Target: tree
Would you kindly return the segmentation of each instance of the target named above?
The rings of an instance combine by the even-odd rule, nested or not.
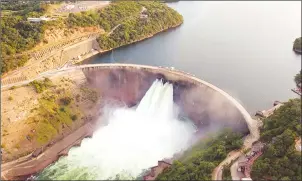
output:
[[[301,50],[301,45],[302,41],[301,43],[301,37],[296,39],[295,39],[293,47],[295,49]]]
[[[287,102],[277,110],[270,116],[263,121],[264,125],[261,131],[261,140],[267,143],[263,151],[263,155],[255,161],[252,167],[251,175],[253,180],[265,180],[269,179],[282,180],[301,180],[301,154],[295,150],[295,138],[301,136],[300,124],[301,114],[301,99],[292,99]]]
[[[302,78],[302,70],[300,70],[300,73],[296,74],[294,78],[294,80],[296,84],[297,87],[301,88]]]

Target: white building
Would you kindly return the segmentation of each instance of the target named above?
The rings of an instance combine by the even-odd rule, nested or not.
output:
[[[252,179],[250,178],[241,178],[241,180],[245,180],[252,181]]]
[[[30,22],[37,22],[46,21],[50,21],[51,19],[52,18],[47,18],[43,16],[39,17],[41,18],[28,18],[26,19]]]

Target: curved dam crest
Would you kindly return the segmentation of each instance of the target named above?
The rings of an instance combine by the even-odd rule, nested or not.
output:
[[[211,84],[197,78],[190,74],[181,71],[168,68],[147,66],[143,65],[127,64],[96,64],[92,65],[83,65],[65,68],[58,70],[44,73],[36,79],[42,79],[46,77],[50,78],[60,76],[66,76],[72,79],[80,79],[89,86],[98,89],[105,102],[114,99],[131,107],[137,104],[142,98],[155,79],[161,79],[172,84],[174,89],[173,96],[174,101],[180,108],[182,114],[192,120],[198,128],[203,131],[207,129],[214,131],[220,127],[230,126],[238,131],[245,132],[249,131],[251,136],[257,138],[259,135],[257,129],[254,129],[256,123],[242,106],[231,96],[222,90]],[[32,172],[28,169],[23,169],[22,165],[28,167],[26,163],[14,164],[11,168],[7,168],[6,173],[10,173],[7,176],[14,178],[32,174]],[[52,160],[58,159],[58,154],[64,150],[67,154],[69,152],[65,148],[57,153],[52,154]],[[36,168],[35,171],[40,171],[48,165],[43,164],[39,164],[44,166],[40,168]],[[26,84],[33,80],[21,82],[19,85]],[[3,88],[9,88],[9,85]],[[36,159],[35,163],[40,161]]]

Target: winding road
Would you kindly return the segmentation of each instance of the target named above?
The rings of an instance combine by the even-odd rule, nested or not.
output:
[[[250,125],[250,131],[251,133],[244,138],[244,142],[242,147],[240,150],[232,151],[231,151],[225,159],[213,170],[212,175],[212,180],[222,180],[222,178],[223,166],[226,164],[230,164],[232,160],[235,160],[241,156],[244,155],[243,151],[248,149],[252,147],[252,143],[253,143],[258,140],[260,136],[258,128],[257,121],[251,118],[251,121],[248,123],[252,123],[252,125]],[[232,176],[232,177],[234,181],[233,174]]]

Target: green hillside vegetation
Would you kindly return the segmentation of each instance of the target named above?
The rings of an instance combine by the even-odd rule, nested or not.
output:
[[[301,41],[301,37],[296,39],[295,39],[293,47],[295,49],[301,50],[302,49],[301,46],[302,42]]]
[[[70,92],[64,89],[60,89],[53,85],[52,81],[46,77],[43,81],[33,81],[28,85],[33,86],[37,93],[43,93],[41,98],[39,100],[39,106],[30,112],[35,112],[35,116],[30,117],[26,120],[27,124],[31,125],[36,131],[35,133],[31,133],[27,136],[31,139],[36,141],[41,146],[47,143],[58,135],[62,133],[63,129],[66,128],[72,129],[72,123],[78,119],[81,115],[80,110],[71,104],[74,100],[75,101]],[[61,93],[57,94],[58,90]]]
[[[32,48],[43,39],[43,23],[31,23],[27,21],[27,17],[39,17],[45,13],[46,7],[45,5],[42,5],[38,2],[34,1],[30,1],[23,4],[21,2],[2,4],[2,9],[8,11],[13,11],[13,12],[1,18],[1,29],[2,33],[1,40],[1,72],[4,73],[22,66],[26,63],[30,56],[20,54],[25,51],[29,50]],[[19,54],[19,55],[14,57],[15,54]]]
[[[218,166],[221,161],[225,159],[228,153],[233,150],[238,149],[242,146],[243,142],[242,140],[243,134],[233,132],[229,130],[225,130],[218,136],[214,137],[210,137],[206,140],[203,140],[198,144],[191,149],[185,152],[182,158],[177,161],[174,161],[171,167],[166,170],[157,177],[156,180],[211,180],[211,175],[214,168]]]
[[[98,40],[102,49],[109,49],[118,47],[132,42],[158,32],[164,29],[180,24],[183,20],[181,15],[166,5],[159,2],[145,2],[129,1],[125,2],[121,1],[111,3],[111,5],[103,9],[94,11],[93,10],[74,14],[72,13],[65,19],[60,18],[53,21],[37,23],[31,23],[27,21],[27,17],[39,17],[47,11],[47,5],[41,2],[31,1],[25,1],[26,3],[19,1],[14,4],[13,3],[5,4],[1,9],[7,11],[1,22],[2,31],[1,42],[1,72],[4,73],[15,69],[24,65],[30,57],[29,56],[20,54],[35,47],[40,42],[43,40],[43,36],[46,29],[55,28],[60,28],[62,25],[70,28],[75,27],[99,26],[108,32],[116,26],[116,25],[121,24],[109,37],[105,36],[101,36]],[[140,19],[140,12],[144,6],[147,10],[148,19]],[[12,13],[7,13],[9,10]]]
[[[301,169],[301,152],[295,151],[295,139],[301,135],[301,99],[292,99],[284,105],[277,110],[276,110],[274,114],[264,120],[264,125],[261,131],[261,141],[262,141],[268,144],[265,146],[263,155],[253,164],[252,171],[251,175],[253,180],[302,180]]]
[[[295,75],[294,80],[295,81],[297,87],[299,87],[299,84],[301,84],[302,83],[302,70],[300,70],[300,73],[299,73]],[[300,86],[301,86],[301,85]]]
[[[128,2],[117,3],[114,5],[104,9],[102,13],[105,22],[104,24],[109,27],[112,28],[120,23],[121,24],[109,37],[105,34],[101,36],[98,40],[101,48],[105,50],[114,48],[128,44],[134,41],[139,40],[168,28],[182,23],[183,19],[181,15],[174,10],[170,8],[164,4],[157,2],[149,2],[141,1],[143,2],[136,3],[132,2],[132,5]],[[144,13],[148,16],[146,19],[140,18],[140,14],[143,7],[145,7],[147,11]],[[110,23],[109,24],[111,17],[108,17],[108,14],[116,14],[115,19],[117,20]],[[121,14],[113,13],[117,11],[122,12]],[[126,12],[131,12],[130,14]],[[124,21],[119,21],[122,19]]]

